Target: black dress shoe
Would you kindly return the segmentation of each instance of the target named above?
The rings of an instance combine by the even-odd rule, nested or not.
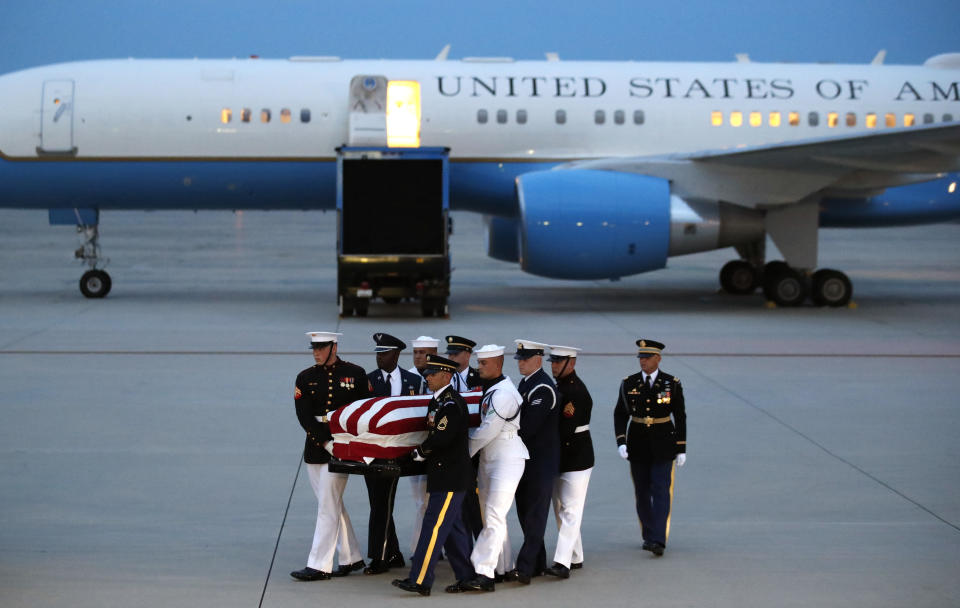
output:
[[[658,543],[653,543],[653,546],[651,550],[655,556],[659,557],[663,555],[665,549],[665,545]]]
[[[392,581],[392,585],[406,591],[418,593],[422,596],[429,596],[431,592],[431,588],[424,585],[418,584],[412,581],[408,578],[403,579],[396,579]]]
[[[375,575],[384,573],[389,570],[388,562],[384,561],[385,560],[373,559],[363,570],[363,575]]]
[[[506,576],[505,574],[497,573],[495,573],[495,575],[494,579],[495,583],[500,583],[505,582]]]
[[[330,573],[325,572],[308,567],[306,567],[300,570],[291,572],[290,575],[297,580],[304,581],[329,580],[332,577]]]
[[[518,582],[525,585],[529,585],[531,581],[531,575],[523,573],[516,569],[506,572],[503,579],[507,582]]]
[[[398,567],[402,568],[405,567],[405,563],[404,559],[400,553],[397,553],[387,561],[388,568],[393,568]]]
[[[571,570],[576,569],[582,569],[584,565],[582,561],[578,563],[572,563],[570,567]]]
[[[555,563],[550,568],[545,569],[544,573],[548,575],[557,577],[563,579],[569,578],[570,574],[570,569],[567,567],[559,563]]]
[[[461,593],[465,592],[474,591],[475,589],[466,585],[466,581],[458,581],[454,584],[450,585],[445,588],[445,593]]]
[[[642,546],[642,550],[649,551],[653,551],[653,549],[654,543],[650,541],[644,541]]]
[[[460,583],[467,590],[474,591],[493,592],[495,589],[494,579],[482,575],[478,575],[471,579]]]
[[[331,573],[331,576],[336,577],[343,577],[349,575],[351,572],[364,569],[365,564],[363,560],[360,560],[351,564],[341,565],[335,571]]]

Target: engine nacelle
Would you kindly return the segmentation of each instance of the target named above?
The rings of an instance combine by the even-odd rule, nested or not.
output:
[[[764,234],[762,213],[727,203],[684,199],[672,193],[668,180],[639,174],[592,170],[554,170],[523,174],[516,179],[520,216],[517,226],[519,233],[519,261],[524,271],[545,277],[567,279],[612,279],[662,268],[669,256],[710,250],[760,239]],[[489,240],[491,256],[506,260],[511,219],[498,226],[496,256],[492,235]]]

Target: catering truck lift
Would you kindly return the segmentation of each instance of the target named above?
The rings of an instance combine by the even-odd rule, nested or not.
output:
[[[423,316],[447,317],[450,276],[448,197],[448,148],[429,148],[349,147],[338,148],[337,162],[338,264],[338,298],[341,316],[367,316],[370,302],[379,299],[388,304],[395,304],[403,300],[419,301]]]

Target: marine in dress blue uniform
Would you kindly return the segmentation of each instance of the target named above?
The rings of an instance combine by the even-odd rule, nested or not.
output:
[[[473,487],[473,469],[470,458],[468,444],[469,415],[466,400],[449,384],[457,364],[451,360],[435,355],[428,355],[428,362],[424,372],[432,389],[436,389],[428,407],[427,420],[428,436],[415,450],[415,460],[426,460],[428,504],[421,527],[421,531],[408,578],[394,580],[392,584],[406,591],[429,595],[434,581],[434,569],[442,547],[458,581],[458,585],[451,585],[451,592],[458,589],[459,582],[473,578],[474,571],[470,561],[472,539],[462,519],[460,509],[466,492]]]
[[[622,458],[629,460],[636,497],[636,508],[642,531],[643,549],[662,557],[669,535],[675,464],[682,467],[686,458],[686,417],[683,390],[679,379],[658,369],[664,344],[647,338],[636,341],[642,371],[624,379],[620,387],[618,400],[614,410],[614,425],[618,450]]]
[[[372,561],[364,570],[364,574],[371,575],[382,573],[393,567],[403,567],[405,563],[401,554],[392,513],[399,477],[371,473],[364,475],[370,507],[368,531],[368,556]],[[404,370],[397,365],[401,351],[406,348],[406,344],[394,336],[384,333],[373,334],[378,369],[367,375],[372,395],[376,397],[424,394],[426,386],[423,376]]]
[[[327,419],[330,412],[345,404],[368,396],[368,387],[363,368],[341,360],[337,355],[337,338],[342,334],[329,332],[307,332],[316,365],[300,372],[296,378],[294,396],[296,415],[306,434],[303,456],[311,486],[318,500],[318,513],[313,542],[305,568],[290,573],[296,580],[307,581],[325,580],[333,576],[344,576],[364,566],[357,539],[341,499],[349,475],[329,471],[328,466],[332,451],[332,437]],[[335,547],[339,554],[340,567],[332,571]]]
[[[559,472],[559,402],[554,381],[542,368],[542,358],[546,344],[525,340],[515,340],[517,348],[514,358],[518,360],[518,367],[524,376],[517,388],[523,399],[522,412],[519,434],[527,448],[530,456],[516,492],[516,503],[518,518],[525,538],[516,558],[516,569],[507,579],[529,584],[531,577],[541,575],[547,567],[544,536],[550,509],[554,482]]]
[[[594,454],[590,432],[590,423],[593,403],[590,393],[576,372],[578,348],[554,345],[549,347],[552,373],[556,381],[561,407],[559,419],[560,453],[559,475],[555,481],[553,495],[553,505],[558,527],[558,535],[553,565],[544,572],[564,579],[569,577],[571,568],[582,568],[584,558],[580,530],[587,492],[594,462]]]

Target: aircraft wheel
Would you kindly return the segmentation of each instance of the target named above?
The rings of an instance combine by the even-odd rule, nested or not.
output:
[[[758,284],[758,280],[757,271],[753,265],[743,260],[733,260],[724,265],[720,273],[720,282],[723,289],[729,293],[734,294],[748,294],[753,292],[756,288]]]
[[[800,305],[806,297],[808,289],[805,279],[797,270],[787,267],[774,274],[764,277],[763,289],[765,297],[779,306],[788,307],[794,307]]]
[[[813,274],[812,283],[811,298],[816,305],[821,306],[841,307],[847,305],[852,297],[852,284],[848,277],[842,272],[830,269],[821,269]]]
[[[79,282],[80,289],[83,295],[88,298],[103,298],[108,294],[112,286],[112,282],[110,276],[103,270],[94,269],[88,271],[83,274]]]
[[[765,283],[767,277],[772,277],[791,267],[785,262],[780,260],[776,260],[766,263],[763,267],[761,274],[761,284]]]
[[[366,317],[368,313],[369,307],[370,298],[358,298],[355,303],[355,312],[358,317]]]

